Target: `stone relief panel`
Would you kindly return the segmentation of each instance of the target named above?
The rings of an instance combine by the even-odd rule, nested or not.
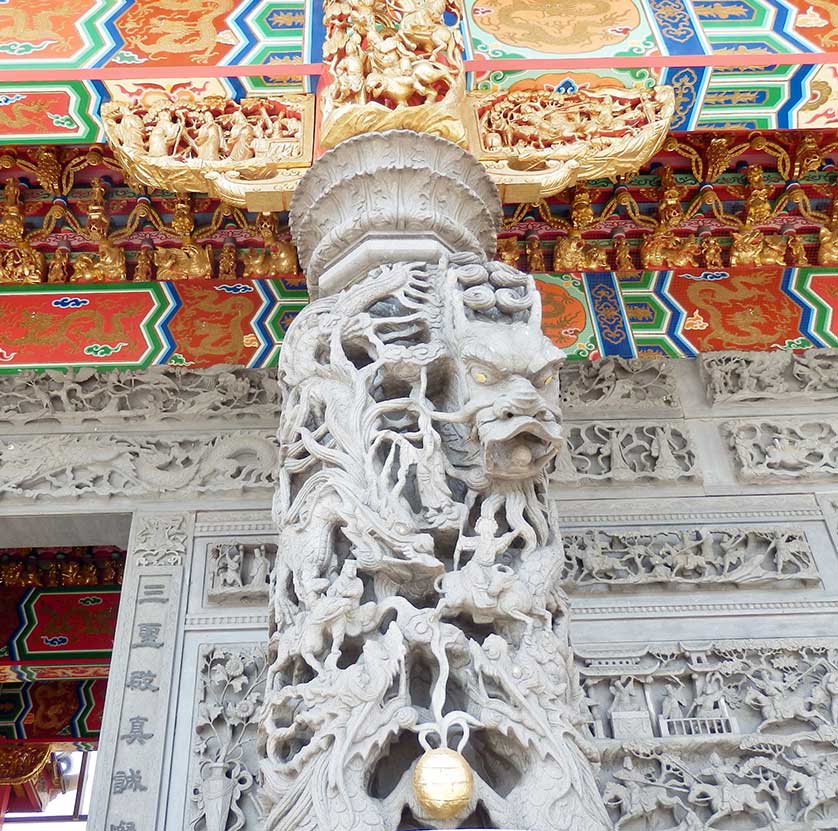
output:
[[[277,548],[276,544],[257,542],[224,542],[210,544],[207,548],[207,600],[208,604],[267,603],[269,584],[269,576],[274,564]]]
[[[185,514],[178,515],[170,514],[155,515],[141,514],[134,517],[137,524],[132,547],[132,553],[136,560],[138,566],[179,566],[183,565],[189,539],[189,516]]]
[[[588,529],[563,535],[565,564],[562,583],[569,592],[595,592],[672,587],[676,585],[688,585],[700,588],[753,587],[792,588],[820,583],[817,568],[804,531],[796,529],[758,526],[719,528],[666,528],[650,531],[644,528],[608,529]]]
[[[733,403],[748,403],[802,397],[814,400],[838,399],[838,349],[811,349],[798,353],[785,351],[767,352],[727,352],[707,353],[699,356],[700,373],[705,386],[708,399],[712,404]]]
[[[561,403],[564,416],[568,417],[601,414],[604,408],[618,408],[626,412],[635,410],[640,413],[647,413],[651,410],[679,411],[678,391],[668,361],[611,357],[592,362],[578,361],[565,364],[560,371]]]
[[[87,496],[122,497],[193,493],[241,492],[273,486],[276,448],[272,434],[253,431],[233,431],[221,434],[184,435],[172,434],[137,434],[109,435],[97,434],[49,435],[0,441],[0,503],[6,499],[71,498]]]
[[[772,736],[824,731],[838,738],[838,640],[812,641],[760,641],[743,639],[700,644],[663,644],[615,655],[576,652],[590,713],[589,732],[593,737],[623,741],[648,738],[712,737],[756,733]]]
[[[732,420],[723,424],[722,429],[733,455],[739,477],[745,481],[763,481],[773,479],[822,479],[838,477],[838,423],[823,420],[779,419]]]
[[[702,481],[696,458],[696,452],[691,438],[683,425],[662,422],[634,424],[601,422],[593,422],[582,425],[567,425],[565,429],[566,441],[556,459],[551,477],[553,481],[566,484],[606,482],[610,483]]]
[[[155,367],[140,371],[117,370],[102,373],[91,367],[67,371],[25,372],[0,378],[0,425],[74,425],[96,423],[116,424],[149,421],[172,423],[189,420],[222,421],[226,424],[275,422],[278,412],[278,391],[272,371],[234,366],[218,366],[200,370],[165,367]]]
[[[267,667],[264,649],[259,644],[227,645],[203,645],[199,659],[199,698],[192,751],[191,777],[192,787],[192,821],[190,827],[195,831],[236,831],[259,828],[263,813],[256,797],[258,764],[256,737],[259,710],[263,702]]]

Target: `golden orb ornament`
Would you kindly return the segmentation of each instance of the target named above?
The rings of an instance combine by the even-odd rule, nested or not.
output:
[[[441,820],[451,819],[460,816],[468,806],[472,798],[474,785],[473,773],[466,759],[458,752],[446,747],[426,751],[419,760],[413,775],[413,786],[418,803],[430,818]]]

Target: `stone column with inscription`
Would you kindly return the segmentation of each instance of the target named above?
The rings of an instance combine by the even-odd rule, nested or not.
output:
[[[180,633],[178,628],[183,600],[184,562],[191,537],[191,514],[137,513],[134,519],[124,579],[107,693],[108,705],[99,748],[96,781],[99,789],[91,809],[88,827],[108,831],[155,831],[162,828],[165,806],[161,798],[170,776],[175,711],[174,700]]]
[[[547,494],[547,471],[562,446],[557,369],[563,355],[542,333],[540,297],[531,277],[492,259],[501,209],[495,185],[475,158],[444,139],[403,130],[355,136],[325,154],[302,180],[292,201],[291,226],[314,301],[298,316],[284,343],[280,364],[280,469],[274,511],[281,532],[272,590],[269,671],[259,739],[265,831],[481,827],[597,831],[610,827],[592,772],[598,755],[580,729],[589,718],[568,642],[567,601],[559,583],[564,556],[554,506]]]

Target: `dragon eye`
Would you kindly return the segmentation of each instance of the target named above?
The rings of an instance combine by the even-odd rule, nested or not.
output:
[[[484,372],[479,370],[473,370],[472,375],[473,379],[479,384],[486,384],[489,379],[488,375]]]
[[[548,373],[539,380],[538,386],[545,388],[553,381],[554,377],[553,373]]]

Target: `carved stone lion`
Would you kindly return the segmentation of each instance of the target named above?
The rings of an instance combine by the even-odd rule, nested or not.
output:
[[[454,255],[435,265],[403,263],[381,266],[339,294],[316,301],[301,313],[286,338],[281,359],[280,472],[274,511],[282,532],[272,594],[271,668],[260,735],[267,831],[385,831],[421,827],[470,827],[602,831],[610,826],[592,775],[594,752],[581,734],[583,694],[567,646],[566,601],[559,585],[563,556],[553,509],[547,498],[547,469],[562,445],[557,368],[563,356],[540,332],[540,298],[532,278],[507,266],[470,255]],[[452,821],[432,817],[412,788],[412,774],[424,747],[460,746],[476,780],[471,800]]]

